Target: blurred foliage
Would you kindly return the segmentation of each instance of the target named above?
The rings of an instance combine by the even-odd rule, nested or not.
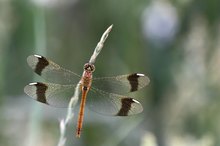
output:
[[[219,120],[220,72],[219,66],[220,62],[220,17],[219,13],[220,1],[216,0],[209,1],[205,0],[177,0],[119,1],[115,0],[107,1],[95,0],[91,1],[87,0],[18,0],[1,0],[0,5],[0,110],[0,143],[6,146],[13,145],[28,145],[32,136],[41,141],[40,145],[45,146],[55,145],[59,138],[57,119],[61,118],[66,114],[57,109],[47,107],[25,97],[22,89],[27,83],[38,80],[25,62],[28,55],[37,53],[45,56],[62,66],[79,74],[81,73],[83,64],[87,62],[102,34],[109,25],[114,24],[113,29],[101,53],[97,59],[95,76],[110,76],[135,72],[145,73],[151,80],[150,86],[135,94],[144,106],[144,113],[134,117],[122,118],[103,117],[88,111],[84,125],[84,129],[81,139],[75,139],[73,126],[77,125],[75,117],[73,123],[69,126],[67,138],[67,145],[109,145],[174,146],[191,145],[218,146],[220,142],[219,137],[220,133]],[[37,132],[32,129],[37,129],[39,134],[30,134]],[[37,127],[30,128],[33,124]],[[32,142],[33,146],[37,144]]]

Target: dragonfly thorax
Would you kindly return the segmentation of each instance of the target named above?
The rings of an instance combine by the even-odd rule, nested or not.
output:
[[[94,65],[90,63],[86,63],[84,66],[84,71],[93,72],[95,71],[95,66]]]

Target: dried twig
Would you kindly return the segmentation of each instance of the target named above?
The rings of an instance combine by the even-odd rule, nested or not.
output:
[[[75,89],[75,92],[69,103],[68,108],[67,114],[65,119],[62,119],[60,122],[60,138],[57,146],[65,146],[66,139],[65,137],[66,129],[67,125],[69,122],[74,116],[73,109],[77,102],[79,97],[80,89],[80,83],[78,83]],[[105,40],[107,39],[108,35],[110,32],[113,26],[113,25],[109,26],[108,28],[103,34],[94,51],[91,57],[89,62],[93,64],[94,64],[96,59],[98,55],[101,51],[104,45]]]
[[[90,59],[89,63],[90,63],[94,64],[96,59],[98,55],[101,51],[104,45],[105,40],[107,39],[108,35],[110,32],[113,26],[113,25],[109,26],[108,28],[103,34],[94,51]]]

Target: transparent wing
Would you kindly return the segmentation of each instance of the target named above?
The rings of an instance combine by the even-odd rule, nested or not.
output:
[[[138,73],[134,73],[134,74],[121,75],[113,77],[93,78],[92,86],[98,89],[100,89],[106,92],[113,93],[121,94],[125,93],[132,92],[136,91],[144,87],[149,84],[150,81],[148,77],[143,74]]]
[[[46,80],[53,83],[66,84],[76,84],[80,80],[80,76],[72,72],[61,67],[57,64],[48,59],[45,58],[45,57],[38,55],[32,55],[28,57],[27,60],[28,65],[34,70],[34,72],[41,76]]]
[[[136,100],[130,97],[126,96],[119,95],[102,91],[94,88],[91,88],[91,89],[88,94],[87,99],[87,103],[86,103],[89,108],[94,111],[101,114],[115,116],[127,116],[140,113],[143,109],[141,104]]]
[[[75,88],[77,86],[73,85],[63,85],[47,83],[37,82],[35,83],[30,83],[30,84],[25,86],[24,88],[24,92],[29,96],[38,101],[42,103],[57,107],[64,107],[62,108],[68,107],[68,104],[71,98],[74,94]]]

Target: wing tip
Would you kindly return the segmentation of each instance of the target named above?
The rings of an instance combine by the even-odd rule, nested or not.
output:
[[[24,93],[25,93],[29,96],[30,96],[29,92],[32,86],[35,86],[39,83],[37,82],[32,82],[34,83],[30,83],[24,87]]]
[[[135,99],[128,97],[121,99],[121,108],[117,114],[115,115],[118,116],[128,116],[141,113],[143,110],[143,108],[140,102]],[[136,103],[136,107],[135,105]]]
[[[24,92],[29,96],[35,100],[36,100],[42,103],[47,104],[49,103],[47,103],[46,94],[45,96],[46,91],[48,88],[49,87],[45,84],[40,82],[32,82],[34,83],[30,83],[24,87]]]
[[[142,73],[137,73],[135,74],[139,77],[144,77],[145,79],[145,80],[147,86],[150,82],[150,81],[149,77]]]
[[[28,64],[34,71],[36,73],[39,75],[41,75],[43,71],[49,64],[49,60],[48,60],[44,57],[40,55],[38,55],[34,54],[36,55],[31,55],[27,57],[27,62]]]
[[[27,61],[28,63],[35,59],[39,59],[40,57],[40,59],[45,58],[43,56],[36,54],[32,55],[30,55],[27,57]]]

